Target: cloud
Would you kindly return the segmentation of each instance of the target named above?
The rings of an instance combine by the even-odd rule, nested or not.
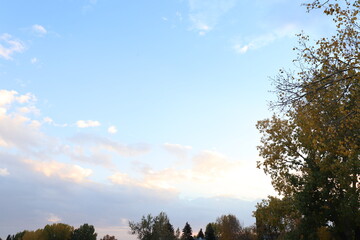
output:
[[[192,24],[190,28],[192,30],[197,31],[199,35],[204,35],[208,32],[212,30],[217,24],[222,15],[226,13],[236,5],[237,0],[189,0],[189,6],[190,10],[189,17],[190,21]]]
[[[20,53],[24,51],[25,49],[25,47],[23,43],[19,40],[13,38],[10,34],[5,33],[1,35],[0,36],[0,56],[7,60],[12,60],[11,54],[12,55],[15,53]]]
[[[88,1],[82,8],[82,13],[85,14],[86,14],[93,10],[94,6],[96,5],[98,1],[96,0],[88,0]]]
[[[36,99],[34,95],[30,93],[29,93],[22,95],[18,95],[18,92],[17,92],[13,90],[6,90],[2,89],[4,90],[0,90],[0,107],[5,107],[15,102],[23,104],[25,103],[29,103],[31,101],[36,101]]]
[[[33,65],[34,64],[38,62],[38,60],[35,56],[34,58],[31,58],[30,61]]]
[[[32,31],[39,36],[42,36],[47,34],[47,30],[42,25],[34,24],[32,27]]]
[[[118,130],[117,129],[115,126],[110,126],[107,131],[109,132],[107,133],[113,134],[117,133]]]
[[[294,37],[296,32],[297,32],[297,28],[296,26],[292,24],[288,24],[270,33],[258,36],[250,40],[246,44],[236,43],[233,48],[234,48],[235,52],[240,53],[238,54],[243,54],[249,51],[249,50],[253,50],[261,48],[266,46],[272,43],[277,40],[281,39],[285,37]]]
[[[65,180],[68,180],[79,183],[87,180],[87,178],[94,172],[90,169],[86,169],[81,167],[77,165],[66,164],[61,162],[54,161],[40,161],[29,159],[27,159],[23,161],[29,165],[32,169],[43,174],[48,177],[52,177],[53,176],[58,177]]]
[[[98,147],[88,149],[84,147],[79,144],[79,145],[72,146],[72,147],[68,145],[63,146],[60,148],[60,152],[67,155],[71,160],[85,163],[89,163],[105,167],[106,168],[113,168],[115,167],[112,161],[112,157],[111,154],[104,152],[99,148],[96,148]]]
[[[100,122],[91,120],[80,120],[76,122],[77,127],[81,128],[96,127],[100,126],[101,125]]]
[[[106,138],[94,135],[84,134],[78,134],[70,139],[73,143],[85,145],[94,145],[100,149],[105,150],[119,154],[123,156],[130,157],[138,156],[149,152],[150,148],[149,148],[148,144],[141,143],[135,144],[125,144]]]
[[[55,215],[56,214],[51,213],[47,219],[48,222],[55,223],[60,222],[62,219]]]
[[[178,144],[164,143],[163,146],[164,149],[170,153],[173,154],[178,157],[182,159],[186,157],[188,153],[192,148],[191,146],[186,146]]]
[[[10,175],[10,174],[7,168],[0,168],[0,176],[6,176]]]
[[[39,130],[41,123],[34,119],[27,117],[26,114],[31,113],[37,113],[38,110],[32,105],[35,98],[32,94],[19,95],[16,91],[0,90],[0,146],[7,148],[12,148],[24,151],[28,151],[32,148],[41,146],[42,145],[46,145],[45,136]],[[18,108],[13,107],[18,104],[27,104]]]
[[[271,187],[267,178],[262,172],[255,167],[255,163],[248,163],[245,161],[236,161],[230,160],[223,154],[213,151],[205,150],[192,157],[191,161],[191,165],[175,166],[157,170],[148,165],[142,165],[138,170],[137,177],[131,176],[126,173],[117,172],[108,178],[112,183],[127,186],[135,186],[155,190],[165,190],[170,192],[177,193],[183,196],[194,198],[202,196],[209,197],[223,196],[237,198],[252,200],[267,196]],[[256,177],[256,182],[250,181]],[[236,183],[236,188],[233,187]]]

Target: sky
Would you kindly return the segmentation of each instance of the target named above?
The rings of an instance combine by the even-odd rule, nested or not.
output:
[[[316,39],[332,31],[332,24],[318,11],[307,13],[299,0],[134,0],[130,1],[100,0],[62,0],[10,1],[0,0],[0,238],[24,230],[35,230],[49,224],[61,222],[77,227],[85,223],[94,225],[99,237],[109,234],[121,239],[135,239],[128,232],[128,221],[139,221],[143,215],[166,212],[175,228],[182,228],[188,221],[195,233],[223,214],[235,214],[243,226],[253,225],[255,220],[252,216],[256,203],[270,195],[275,195],[269,177],[256,167],[256,162],[261,161],[256,148],[260,143],[260,136],[255,126],[258,121],[272,116],[267,104],[275,98],[270,78],[276,76],[280,68],[296,69],[292,61],[297,54],[291,49],[297,44],[296,34],[303,31]]]

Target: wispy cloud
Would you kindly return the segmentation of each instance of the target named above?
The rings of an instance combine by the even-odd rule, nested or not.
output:
[[[163,146],[165,150],[172,154],[173,154],[178,157],[182,159],[187,157],[188,152],[193,148],[190,146],[186,146],[178,144],[164,143]]]
[[[86,14],[93,10],[94,6],[97,4],[98,0],[88,0],[86,4],[82,7],[82,13],[85,14]]]
[[[34,33],[39,36],[42,36],[47,34],[47,30],[43,26],[38,24],[33,24],[31,28],[33,32]]]
[[[265,197],[263,193],[268,193],[270,187],[261,171],[255,168],[254,164],[249,164],[244,161],[235,161],[228,159],[228,157],[218,152],[205,150],[192,157],[190,166],[184,167],[173,166],[168,168],[157,170],[149,166],[143,166],[138,169],[141,177],[135,177],[122,172],[118,172],[110,176],[109,180],[115,184],[130,186],[135,186],[155,190],[163,190],[191,197],[205,196],[209,197],[222,196],[232,197],[246,199],[255,199]],[[249,179],[253,179],[257,175],[258,182],[250,182]],[[238,188],[234,189],[234,182],[236,182]],[[209,185],[213,186],[209,190]]]
[[[237,0],[189,0],[189,7],[190,9],[189,18],[192,25],[191,25],[190,29],[196,31],[200,35],[204,35],[208,32],[212,30],[217,24],[222,15],[223,15],[236,5]]]
[[[5,33],[0,36],[0,56],[7,60],[12,60],[12,55],[15,53],[20,53],[24,51],[25,50],[25,46],[24,45],[20,40],[14,38],[9,34]]]
[[[10,175],[10,174],[7,168],[0,168],[0,176],[6,176]]]
[[[149,145],[144,143],[132,144],[124,144],[117,141],[112,140],[108,138],[101,137],[96,135],[83,134],[79,134],[69,139],[71,140],[70,141],[76,144],[88,145],[92,146],[96,146],[97,148],[119,154],[120,155],[128,157],[138,156],[149,152],[150,150]]]
[[[117,133],[118,130],[117,129],[115,126],[110,126],[108,129],[108,133],[113,134]]]
[[[76,122],[76,126],[80,128],[96,127],[100,126],[101,125],[99,121],[87,120],[79,120]]]
[[[38,62],[38,60],[35,56],[34,58],[31,58],[30,61],[33,65],[34,64]]]
[[[296,32],[298,31],[296,26],[292,24],[288,24],[272,32],[255,37],[247,41],[245,44],[241,43],[246,41],[241,41],[235,44],[234,45],[233,47],[236,52],[240,54],[243,54],[251,50],[254,50],[265,47],[270,44],[276,41],[285,37],[294,37]]]

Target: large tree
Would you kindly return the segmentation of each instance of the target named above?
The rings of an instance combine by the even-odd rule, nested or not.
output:
[[[219,239],[222,240],[234,240],[239,239],[242,229],[241,225],[239,221],[235,215],[230,214],[228,215],[223,215],[217,219],[216,223],[217,223],[219,234]]]
[[[43,231],[46,236],[48,240],[70,240],[74,229],[72,226],[62,223],[57,223],[50,225],[46,225]]]
[[[333,37],[320,39],[314,46],[310,46],[308,37],[304,35],[299,35],[299,42],[297,63],[300,68],[297,73],[281,70],[279,75],[274,79],[279,100],[273,104],[283,110],[283,116],[275,115],[271,118],[258,122],[257,127],[262,135],[261,144],[258,149],[264,161],[257,164],[271,177],[273,186],[281,195],[294,199],[294,203],[301,216],[299,227],[300,232],[305,239],[318,239],[318,231],[324,227],[331,230],[334,238],[339,239],[360,239],[360,190],[359,186],[360,168],[360,82],[359,64],[360,58],[359,46],[360,34],[357,18],[360,8],[360,1],[334,0],[321,1],[317,0],[308,5],[309,10],[323,7],[325,14],[332,16],[336,24],[337,30]]]

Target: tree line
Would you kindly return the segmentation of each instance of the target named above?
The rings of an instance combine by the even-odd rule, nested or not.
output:
[[[97,240],[97,234],[93,225],[90,225],[86,223],[82,225],[78,228],[74,230],[74,227],[67,224],[61,223],[55,223],[50,225],[46,225],[43,229],[38,229],[34,231],[29,231],[25,230],[17,233],[13,235],[8,235],[6,240]],[[114,236],[106,235],[99,240],[118,240]]]
[[[129,224],[131,234],[136,235],[139,240],[211,240],[255,240],[256,238],[255,227],[242,227],[236,216],[231,214],[218,217],[215,222],[208,223],[204,232],[201,228],[197,234],[193,234],[192,228],[188,222],[186,222],[182,230],[178,228],[175,230],[166,213],[162,212],[155,217],[150,214],[143,216],[139,222],[130,221]]]

